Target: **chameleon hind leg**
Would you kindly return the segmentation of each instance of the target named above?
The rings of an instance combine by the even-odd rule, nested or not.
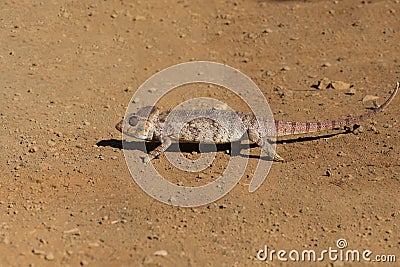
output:
[[[283,162],[286,160],[280,156],[279,156],[273,148],[273,141],[269,139],[264,140],[257,131],[249,129],[248,132],[249,139],[263,149],[263,151],[267,153],[268,158],[273,159],[273,161],[279,162]]]

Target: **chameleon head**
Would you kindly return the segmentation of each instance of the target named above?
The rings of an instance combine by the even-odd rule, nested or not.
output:
[[[147,106],[140,109],[137,113],[133,113],[128,115],[121,121],[116,125],[116,128],[123,133],[130,136],[143,140],[152,140],[157,121],[158,120],[159,112],[158,108],[151,106]]]

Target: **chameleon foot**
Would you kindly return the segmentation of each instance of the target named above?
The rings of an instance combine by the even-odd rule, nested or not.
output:
[[[273,161],[278,162],[285,162],[285,159],[280,156],[277,154],[276,153],[273,157]]]

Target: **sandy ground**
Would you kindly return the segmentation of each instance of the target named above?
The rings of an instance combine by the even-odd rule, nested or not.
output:
[[[227,64],[245,73],[259,86],[268,101],[276,119],[309,121],[337,119],[366,112],[374,103],[361,101],[367,95],[379,95],[378,104],[387,98],[400,78],[400,4],[398,0],[364,1],[258,1],[254,0],[198,1],[115,1],[5,1],[0,4],[0,123],[0,266],[304,266],[304,263],[282,262],[277,259],[261,261],[256,258],[258,250],[265,248],[290,251],[337,249],[336,240],[344,237],[350,250],[372,250],[372,260],[377,255],[397,255],[397,263],[340,262],[327,258],[307,266],[398,266],[400,259],[400,228],[399,95],[385,111],[361,123],[362,130],[357,134],[336,131],[283,139],[278,144],[278,153],[288,161],[275,163],[261,187],[253,193],[247,192],[253,169],[248,169],[236,187],[222,199],[205,206],[190,208],[168,206],[146,195],[133,180],[125,163],[120,134],[113,128],[123,115],[135,90],[154,73],[175,64],[195,60],[208,60]],[[178,91],[166,97],[160,105],[162,109],[194,96],[207,96],[222,99],[241,107],[242,103],[228,97],[222,89],[208,87],[191,95],[190,90]],[[159,170],[169,174],[170,179],[190,183],[191,179],[212,179],[216,175],[211,169],[196,178],[174,169],[162,157],[153,161]],[[351,84],[353,90],[316,89],[315,85],[324,77]],[[231,157],[223,151],[218,151],[215,165],[223,168]],[[260,159],[250,158],[250,167]]]

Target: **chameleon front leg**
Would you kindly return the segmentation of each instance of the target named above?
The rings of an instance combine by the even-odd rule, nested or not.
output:
[[[283,158],[276,153],[276,152],[272,147],[272,141],[268,139],[266,140],[264,140],[256,130],[250,129],[248,131],[248,136],[250,140],[251,141],[255,143],[264,150],[267,154],[267,156],[277,162],[283,162],[285,161],[284,158]]]
[[[161,155],[172,143],[171,139],[168,137],[164,137],[162,140],[161,144],[158,146],[153,150],[149,152],[147,157],[144,157],[143,161],[146,163],[150,162],[153,159]]]

